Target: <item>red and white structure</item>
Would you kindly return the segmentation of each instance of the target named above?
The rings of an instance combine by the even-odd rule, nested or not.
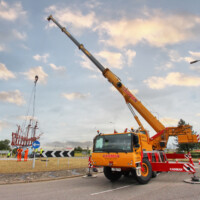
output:
[[[26,118],[31,118],[30,119],[29,123],[26,127],[26,123],[27,119],[24,121],[24,125],[22,125],[22,127],[19,125],[16,126],[18,127],[16,132],[12,132],[12,140],[11,145],[14,146],[32,146],[32,143],[37,140],[39,139],[42,134],[42,133],[39,135],[36,134],[36,130],[38,129],[38,123],[36,120],[34,125],[35,104],[36,88],[36,84],[38,80],[38,76],[36,74],[35,78],[34,85],[31,95],[31,101],[29,102],[30,104],[33,100],[33,104],[32,106],[33,112],[31,116],[29,117],[28,117],[28,113],[30,106],[29,104]]]
[[[152,167],[152,171],[157,171],[170,172],[168,171],[177,172],[187,172],[191,174],[195,174],[196,172],[192,158],[190,153],[186,154],[179,154],[175,153],[171,154],[165,154],[164,152],[156,151],[149,152],[145,151],[147,152],[143,152],[144,156],[147,156],[149,161],[150,162]],[[181,159],[189,159],[189,163],[169,162],[168,159],[176,159],[174,160]]]
[[[32,146],[32,143],[37,140],[39,139],[42,134],[41,134],[38,136],[36,136],[36,131],[38,128],[37,126],[38,122],[36,121],[34,126],[32,126],[32,120],[30,120],[29,124],[26,129],[26,132],[23,132],[23,131],[20,126],[21,125],[17,125],[18,128],[17,131],[12,133],[12,140],[11,145],[14,146]]]

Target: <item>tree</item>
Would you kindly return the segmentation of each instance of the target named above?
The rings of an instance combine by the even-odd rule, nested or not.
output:
[[[11,150],[11,148],[9,144],[10,144],[10,140],[6,140],[8,139],[4,140],[1,140],[0,143],[0,150]]]
[[[83,149],[79,146],[77,147],[76,148],[75,146],[74,151],[82,152]]]
[[[17,153],[17,149],[19,148],[15,148],[12,150],[12,154],[16,154]]]
[[[192,143],[187,143],[189,144],[185,143],[181,144],[178,143],[178,139],[176,139],[177,143],[178,151],[185,151],[189,152],[194,149],[198,148],[198,144]],[[179,123],[178,121],[178,126],[187,125],[185,121],[182,119],[180,119]],[[195,133],[192,129],[192,133],[195,134]]]

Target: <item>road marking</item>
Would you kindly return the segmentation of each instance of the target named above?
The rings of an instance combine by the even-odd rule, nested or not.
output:
[[[126,185],[128,186],[125,186],[113,189],[109,190],[102,191],[97,193],[93,193],[89,195],[93,195],[91,196],[96,195],[104,193],[110,192],[121,189],[125,188],[130,186],[131,185]]]

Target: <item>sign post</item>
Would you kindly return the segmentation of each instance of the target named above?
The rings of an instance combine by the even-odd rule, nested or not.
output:
[[[34,150],[40,147],[40,142],[39,141],[35,141],[32,143],[32,148],[33,146]],[[34,151],[34,155],[32,168],[35,168],[35,153]]]

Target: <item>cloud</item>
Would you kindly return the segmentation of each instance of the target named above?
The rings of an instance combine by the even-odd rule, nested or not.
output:
[[[199,73],[200,73],[200,65],[198,64],[194,65],[196,64],[192,65],[191,64],[190,69],[195,71]]]
[[[184,61],[190,62],[196,60],[200,60],[200,52],[197,52],[189,51],[190,56],[183,58],[186,60]],[[195,71],[200,72],[200,67],[199,63],[195,63],[195,64],[190,65],[190,69]]]
[[[131,77],[127,77],[127,78],[128,81],[132,81],[134,79]]]
[[[178,119],[168,118],[167,117],[165,118],[160,119],[161,123],[165,124],[169,126],[169,125],[176,126],[177,126],[177,125],[179,121]]]
[[[11,21],[14,21],[18,19],[19,18],[24,17],[26,16],[26,12],[24,11],[22,6],[20,2],[15,3],[11,5],[10,5],[6,2],[5,1],[1,1],[0,4],[0,19]]]
[[[153,46],[159,47],[163,47],[167,45],[176,44],[181,43],[179,42],[190,40],[198,37],[193,30],[194,29],[200,26],[200,18],[194,15],[187,15],[187,17],[184,15],[167,15],[156,12],[151,15],[151,16],[143,18],[127,19],[124,18],[120,20],[116,20],[108,21],[101,23],[94,29],[100,32],[99,33],[101,37],[108,36],[108,39],[103,39],[106,45],[113,46],[117,48],[121,48],[130,45],[135,45],[139,43],[147,43]]]
[[[0,121],[0,131],[4,128],[8,127],[8,124],[6,122]]]
[[[51,6],[45,9],[45,12],[48,13],[52,13],[52,14],[58,22],[64,26],[71,25],[73,25],[71,26],[77,29],[90,28],[91,28],[94,23],[95,23],[96,19],[95,13],[94,12],[90,12],[85,15],[81,12],[81,11],[66,7],[58,7],[54,5]],[[49,27],[53,27],[55,26],[54,23],[49,23],[48,25]]]
[[[195,58],[198,59],[200,59],[200,52],[195,52],[189,51],[189,54]]]
[[[47,83],[47,79],[48,75],[44,72],[42,67],[41,66],[37,66],[39,67],[32,68],[27,72],[22,73],[28,78],[26,79],[28,79],[32,81],[35,81],[35,77],[37,74],[39,78],[38,81],[40,83],[45,84]]]
[[[174,66],[172,62],[165,62],[167,63],[163,63],[163,64],[154,68],[157,70],[165,70],[165,71],[173,68]]]
[[[21,120],[30,120],[37,121],[37,118],[32,116],[19,116],[18,118]]]
[[[129,89],[131,93],[135,94],[134,95],[138,93],[139,92],[138,89]],[[118,90],[113,86],[111,86],[110,89],[112,91],[117,92]]]
[[[111,91],[115,92],[119,91],[113,86],[111,86],[110,89]]]
[[[189,76],[182,73],[176,72],[170,72],[172,73],[167,73],[169,74],[165,77],[158,77],[154,76],[149,78],[149,79],[143,81],[152,89],[162,89],[168,86],[179,86],[192,87],[196,87],[200,86],[200,77],[196,76]]]
[[[22,32],[24,33],[20,33],[20,32],[16,30],[14,30],[13,29],[12,34],[15,38],[22,40],[25,40],[27,37],[26,33]]]
[[[96,79],[99,77],[96,75],[90,75],[89,78]]]
[[[56,71],[59,71],[64,72],[66,70],[65,67],[61,66],[56,66],[55,64],[51,63],[49,64],[52,69]]]
[[[101,4],[101,3],[95,0],[90,0],[85,2],[84,1],[85,6],[89,8],[93,9],[100,6]]]
[[[84,99],[90,96],[89,92],[88,94],[74,93],[62,93],[62,96],[67,99],[71,101],[77,99]]]
[[[0,45],[0,52],[2,52],[6,50],[5,46],[4,45]]]
[[[82,61],[81,60],[80,65],[84,68],[88,69],[92,71],[95,71],[95,67],[93,63],[84,55],[81,55]]]
[[[4,91],[0,92],[0,101],[11,103],[15,104],[20,106],[21,105],[25,103],[25,101],[20,91],[18,90],[14,90],[16,91],[6,92]]]
[[[197,113],[196,116],[200,117],[200,113]]]
[[[132,63],[133,58],[136,56],[136,52],[131,50],[128,50],[124,52],[125,55],[119,52],[113,52],[106,50],[96,53],[93,53],[94,57],[99,58],[97,59],[106,69],[106,67],[111,68],[122,69],[125,65],[127,63],[129,67]],[[94,71],[98,71],[98,70],[91,61],[88,57],[83,54],[81,55],[82,61],[80,62],[82,67]],[[104,66],[103,64],[104,61]]]
[[[180,61],[190,62],[197,59],[200,59],[200,52],[195,52],[189,51],[188,54],[189,52],[189,56],[183,57],[181,57],[179,53],[177,52],[179,51],[171,50],[170,49],[169,54],[170,60],[173,62],[182,62]]]
[[[137,89],[133,89],[129,91],[134,94],[138,94],[139,90]]]
[[[126,51],[126,54],[128,58],[127,63],[129,67],[132,63],[133,59],[136,55],[136,52],[129,49],[129,50]]]
[[[170,61],[175,62],[180,62],[184,60],[186,60],[182,57],[181,57],[179,53],[177,52],[179,51],[174,50],[170,50],[168,54],[169,54]]]
[[[106,51],[102,51],[97,54],[97,55],[105,60],[107,65],[108,65],[108,68],[113,68],[122,69],[123,67],[124,62],[123,57],[121,53]]]
[[[41,55],[37,54],[33,56],[34,59],[38,61],[43,61],[41,62],[47,63],[47,59],[49,56],[49,54],[47,53],[43,55]]]
[[[26,50],[30,50],[31,49],[27,46],[23,44],[19,45],[24,49]]]
[[[0,63],[0,79],[2,79],[7,80],[11,78],[16,78],[14,74],[15,73],[13,73],[6,68],[6,66],[2,63]]]

